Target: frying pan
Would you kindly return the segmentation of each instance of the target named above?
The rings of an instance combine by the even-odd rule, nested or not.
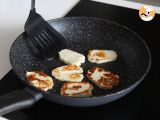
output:
[[[148,72],[151,64],[151,55],[149,50],[146,44],[141,37],[131,30],[123,26],[113,22],[106,20],[97,18],[85,17],[68,17],[47,21],[60,33],[61,33],[66,40],[69,49],[70,49],[83,54],[86,56],[88,51],[92,49],[108,49],[115,50],[118,54],[118,58],[116,61],[99,65],[91,63],[86,59],[86,62],[82,66],[84,70],[84,81],[91,82],[87,79],[86,74],[87,70],[95,66],[99,66],[112,71],[120,76],[120,81],[119,85],[110,90],[102,90],[94,85],[93,96],[84,98],[77,98],[61,96],[60,93],[60,89],[63,83],[53,78],[55,85],[52,89],[46,92],[38,90],[34,87],[29,85],[26,81],[25,76],[26,71],[38,70],[42,70],[46,73],[51,76],[51,70],[56,67],[64,65],[64,64],[60,62],[58,58],[52,61],[45,61],[37,58],[32,55],[27,47],[24,32],[16,39],[11,47],[10,52],[10,60],[12,67],[14,71],[20,79],[27,87],[22,90],[16,90],[1,97],[0,100],[0,115],[8,113],[12,111],[28,107],[32,105],[36,102],[43,97],[48,100],[57,103],[70,106],[82,106],[80,107],[89,106],[93,106],[105,104],[116,100],[125,95],[134,89],[142,80]]]

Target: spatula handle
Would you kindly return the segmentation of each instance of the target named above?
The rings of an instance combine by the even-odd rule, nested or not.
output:
[[[31,0],[31,10],[35,10],[35,0]]]

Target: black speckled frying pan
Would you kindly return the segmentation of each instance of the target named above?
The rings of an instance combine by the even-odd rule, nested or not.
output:
[[[63,35],[66,40],[69,49],[82,53],[86,56],[89,49],[108,49],[115,50],[118,54],[118,58],[116,61],[99,65],[91,63],[90,64],[86,58],[86,62],[82,66],[84,70],[84,81],[89,81],[86,76],[86,71],[94,66],[102,67],[112,71],[120,75],[120,81],[119,85],[111,90],[102,90],[95,86],[94,85],[93,95],[92,97],[80,98],[65,97],[60,95],[60,89],[62,84],[53,78],[55,83],[55,85],[53,89],[46,92],[38,90],[33,87],[28,85],[25,81],[25,77],[24,75],[26,71],[38,70],[42,70],[46,73],[51,76],[51,70],[56,67],[63,65],[64,64],[60,63],[58,58],[52,61],[45,61],[35,58],[29,51],[26,45],[26,41],[22,34],[16,39],[11,48],[10,53],[10,58],[12,67],[14,71],[20,79],[25,83],[27,87],[23,90],[17,90],[5,95],[0,98],[0,115],[19,109],[24,108],[30,106],[43,97],[48,100],[61,104],[72,106],[94,106],[111,102],[123,96],[128,93],[136,87],[142,80],[148,72],[151,64],[151,57],[149,49],[145,43],[136,33],[129,29],[123,26],[113,22],[96,18],[80,17],[70,17],[66,18],[62,18],[54,20],[48,21],[52,26]]]

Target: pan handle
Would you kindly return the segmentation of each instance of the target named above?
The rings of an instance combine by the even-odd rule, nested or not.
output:
[[[0,116],[11,112],[14,111],[19,110],[25,108],[27,108],[33,105],[37,101],[43,97],[42,94],[36,91],[29,88],[25,88],[25,89],[16,90],[9,93],[0,97]]]

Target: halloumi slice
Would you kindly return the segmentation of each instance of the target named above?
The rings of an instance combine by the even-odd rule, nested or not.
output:
[[[119,76],[115,74],[114,75],[111,71],[107,71],[102,68],[96,67],[91,68],[93,69],[88,70],[87,75],[88,78],[100,88],[105,89],[111,89],[114,87],[112,86],[117,86],[119,82]]]
[[[80,67],[76,65],[68,65],[64,66],[58,67],[52,70],[52,76],[53,76],[57,79],[61,81],[65,81],[76,82],[81,82],[84,77],[82,73],[83,73],[83,69]]]
[[[90,83],[86,82],[77,82],[79,83],[75,82],[68,82],[64,84],[61,89],[61,95],[65,96],[78,97],[85,97],[92,96],[92,93],[93,87]]]
[[[46,91],[50,89],[52,89],[52,88],[54,85],[54,83],[51,77],[44,73],[39,71],[32,71],[28,72],[28,70],[25,75],[27,80],[28,80],[29,83],[35,87],[36,87],[42,90]]]
[[[76,82],[81,82],[84,77],[83,74],[60,74],[62,75],[55,77],[57,76],[54,76],[55,78],[61,81],[65,81]]]
[[[111,50],[89,50],[88,55],[88,59],[90,62],[99,64],[113,61],[117,59],[117,53],[115,51]]]
[[[83,63],[85,62],[85,56],[81,54],[74,51],[68,49],[63,49],[65,50],[61,50],[59,53],[60,60],[67,64],[74,64],[78,66],[79,66]]]

